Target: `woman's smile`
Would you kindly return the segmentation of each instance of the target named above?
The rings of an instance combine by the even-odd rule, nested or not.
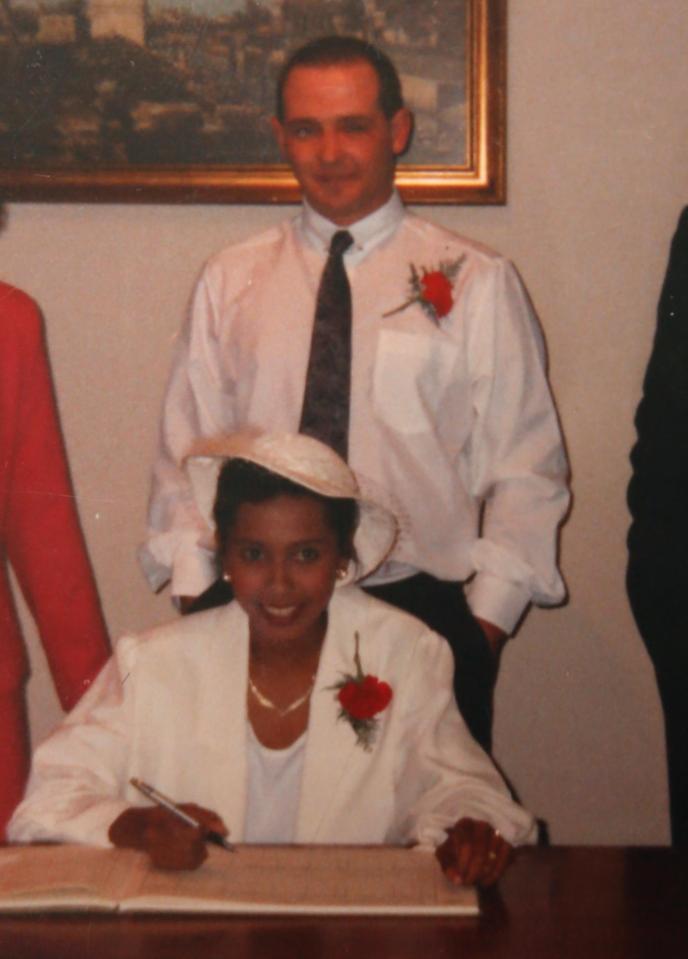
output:
[[[298,619],[300,608],[300,604],[294,604],[287,606],[279,606],[264,604],[258,604],[259,613],[275,626],[290,626],[294,621]]]
[[[265,605],[263,608],[269,615],[278,619],[288,619],[298,608],[296,605],[279,607]]]

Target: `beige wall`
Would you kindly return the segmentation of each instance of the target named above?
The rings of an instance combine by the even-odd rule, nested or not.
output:
[[[508,205],[501,208],[435,208],[424,211],[432,218],[510,254],[521,269],[547,333],[553,381],[573,466],[575,505],[562,542],[562,566],[572,595],[566,608],[533,612],[505,655],[497,700],[497,755],[527,804],[547,821],[557,842],[658,843],[667,841],[666,793],[660,713],[651,670],[630,617],[624,593],[627,457],[633,438],[632,418],[653,333],[655,309],[673,227],[687,198],[686,119],[688,5],[684,0],[512,0],[510,15]],[[141,536],[157,416],[171,348],[194,280],[204,259],[213,251],[284,216],[284,208],[61,205],[11,204],[0,242],[1,277],[30,291],[43,306],[65,430],[85,528],[112,635],[166,618],[171,613],[167,596],[150,596],[135,564],[134,549]],[[30,689],[34,735],[41,737],[59,715],[32,632],[28,630],[36,670]]]

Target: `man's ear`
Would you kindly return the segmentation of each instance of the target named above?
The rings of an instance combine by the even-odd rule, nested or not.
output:
[[[282,157],[286,159],[285,138],[284,128],[282,124],[276,116],[272,116],[270,120],[272,130],[280,151]]]
[[[408,108],[402,107],[391,118],[390,123],[392,138],[392,146],[394,154],[397,157],[403,154],[409,147],[413,129],[413,115]]]

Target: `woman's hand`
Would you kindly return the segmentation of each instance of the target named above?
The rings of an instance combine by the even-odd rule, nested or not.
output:
[[[213,812],[190,803],[180,805],[182,810],[201,823],[203,828],[191,827],[161,807],[132,807],[124,811],[110,826],[109,837],[113,845],[123,848],[133,848],[147,852],[156,868],[173,870],[190,870],[198,868],[207,857],[207,849],[204,837],[206,830],[214,830],[226,837],[228,831],[221,819]]]
[[[458,885],[471,885],[490,886],[498,880],[513,857],[513,847],[488,823],[468,818],[463,818],[447,831],[447,839],[436,849],[436,856],[442,869],[449,880]]]

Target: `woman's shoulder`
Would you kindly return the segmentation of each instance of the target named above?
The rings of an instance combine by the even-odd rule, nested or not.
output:
[[[42,335],[42,322],[39,310],[34,300],[20,289],[0,281],[0,334],[4,348],[7,340],[16,340],[16,345],[20,346],[26,343],[34,346]]]
[[[400,688],[400,684],[410,682],[439,689],[451,681],[453,671],[451,650],[447,641],[429,628],[425,623],[408,613],[370,596],[358,587],[344,587],[337,590],[331,604],[331,627],[328,633],[330,656],[336,657],[340,672],[351,672],[354,650],[358,648],[363,669]]]
[[[16,287],[2,281],[0,281],[0,313],[13,312],[20,312],[34,316],[38,314],[38,308],[34,300],[28,294]]]
[[[339,630],[366,632],[369,636],[382,642],[387,641],[397,644],[406,643],[412,645],[422,642],[445,642],[423,622],[409,613],[371,596],[358,586],[346,586],[336,590],[330,607],[334,622]]]
[[[247,634],[246,616],[236,602],[171,620],[137,633],[125,633],[116,643],[115,650],[117,654],[139,658],[183,655],[189,651],[205,655],[210,654],[215,646],[241,642]]]

